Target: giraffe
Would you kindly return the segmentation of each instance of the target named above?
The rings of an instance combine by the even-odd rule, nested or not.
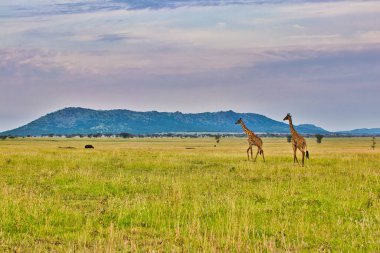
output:
[[[304,138],[300,135],[297,132],[294,128],[292,121],[292,117],[290,113],[289,112],[283,120],[287,120],[289,121],[289,125],[292,137],[292,144],[294,155],[294,164],[297,160],[298,165],[299,163],[299,162],[296,155],[297,147],[302,153],[302,168],[304,165],[304,158],[306,153],[306,158],[309,159],[309,151],[308,153],[306,142]]]
[[[258,154],[262,155],[263,157],[264,163],[265,161],[264,152],[262,148],[263,144],[261,138],[256,135],[250,130],[248,129],[241,118],[238,118],[240,119],[236,121],[235,124],[240,124],[246,135],[247,133],[249,146],[247,150],[248,161],[249,159],[249,150],[251,153],[251,159],[253,158],[253,154],[252,147],[253,145],[258,147],[258,150],[255,157],[254,161],[256,161]]]

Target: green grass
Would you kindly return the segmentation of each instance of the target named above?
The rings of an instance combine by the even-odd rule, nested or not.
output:
[[[157,252],[327,252],[380,252],[380,151],[370,150],[371,138],[323,139],[323,144],[316,144],[315,139],[307,139],[311,159],[307,160],[304,168],[293,165],[292,150],[285,138],[263,138],[267,162],[263,162],[260,156],[256,162],[246,161],[247,140],[234,138],[223,139],[215,148],[215,139],[97,139],[42,139],[19,139],[0,141],[0,251],[33,252],[114,252],[118,251]],[[95,150],[83,150],[84,144],[94,144]],[[72,149],[58,148],[67,146],[76,147]]]

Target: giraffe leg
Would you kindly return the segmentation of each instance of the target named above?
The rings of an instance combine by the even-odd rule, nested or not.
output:
[[[296,161],[299,165],[299,162],[296,155],[297,147],[295,146],[293,147],[294,155],[294,165]]]
[[[302,167],[304,167],[304,163],[305,153],[304,151],[300,151],[302,152]]]
[[[254,160],[255,162],[260,151],[259,147]],[[251,151],[252,151],[252,150],[251,149]]]
[[[249,150],[251,149],[251,145],[247,150],[247,151],[248,161],[249,159]]]
[[[265,151],[261,150],[261,153],[263,157],[264,163],[265,161],[264,152]]]

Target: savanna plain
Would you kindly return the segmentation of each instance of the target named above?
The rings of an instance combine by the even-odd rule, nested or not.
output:
[[[326,138],[318,145],[314,138],[307,138],[310,159],[303,168],[293,164],[292,149],[286,138],[263,138],[266,163],[259,156],[256,162],[246,160],[247,140],[242,138],[222,138],[219,144],[212,138],[184,139],[176,138],[88,139],[19,138],[0,141],[0,252],[7,252],[348,252],[380,252],[380,149],[371,150],[371,138]],[[92,150],[84,149],[85,144],[91,144],[96,148]]]

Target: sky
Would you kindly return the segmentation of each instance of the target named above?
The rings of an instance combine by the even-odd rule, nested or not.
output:
[[[14,0],[0,2],[0,131],[15,128],[53,111],[72,106],[96,109],[117,109],[196,112],[229,110],[258,113],[280,121],[288,112],[292,113],[294,124],[312,123],[331,131],[380,127],[380,1],[303,0],[113,0]]]

